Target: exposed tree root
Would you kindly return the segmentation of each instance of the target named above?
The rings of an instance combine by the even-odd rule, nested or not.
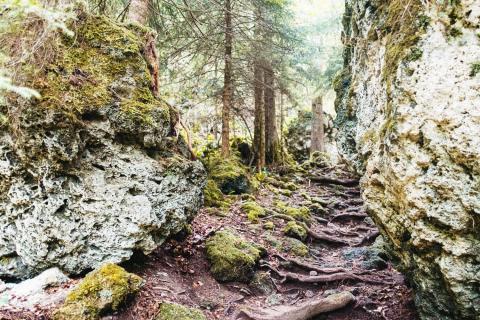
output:
[[[359,180],[355,179],[338,179],[327,177],[314,176],[310,176],[309,179],[313,182],[317,183],[332,184],[340,185],[348,187],[358,186],[359,182]]]
[[[331,221],[342,218],[364,218],[368,217],[368,215],[364,213],[359,213],[351,212],[353,213],[346,212],[345,213],[341,213],[333,216],[330,218],[330,222]]]
[[[244,316],[254,320],[306,320],[320,314],[340,309],[355,301],[355,298],[352,293],[346,291],[340,293],[331,295],[325,298],[318,298],[306,301],[296,306],[276,306],[270,309],[252,310],[242,310],[237,318]]]
[[[309,228],[307,228],[307,232],[309,236],[313,239],[333,243],[345,245],[351,245],[351,243],[341,238],[331,235],[327,234],[326,232],[320,231],[314,231]]]
[[[319,275],[313,276],[309,276],[297,273],[289,272],[283,272],[273,267],[268,264],[262,264],[263,267],[267,267],[278,275],[282,278],[281,282],[292,281],[296,281],[302,283],[326,283],[339,281],[346,280],[356,280],[361,281],[366,283],[383,284],[389,283],[384,281],[364,276],[357,275],[350,272],[339,272],[328,274]]]
[[[372,230],[368,232],[367,235],[364,236],[362,240],[357,243],[358,244],[352,245],[356,247],[361,246],[366,242],[376,239],[380,234],[381,233],[377,230]]]

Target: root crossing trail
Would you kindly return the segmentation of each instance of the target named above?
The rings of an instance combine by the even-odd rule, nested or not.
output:
[[[270,177],[255,195],[256,202],[266,209],[267,214],[255,223],[250,222],[240,206],[248,199],[239,196],[226,214],[216,209],[204,208],[193,222],[193,233],[183,240],[171,240],[163,247],[141,261],[127,267],[147,280],[145,287],[128,307],[111,319],[154,319],[161,301],[170,301],[202,309],[209,319],[248,319],[253,310],[267,310],[273,306],[296,307],[307,304],[311,301],[339,292],[350,291],[354,296],[355,301],[340,309],[323,315],[317,319],[340,320],[384,319],[393,320],[416,320],[411,290],[406,286],[403,276],[393,268],[384,251],[382,242],[377,240],[378,231],[364,211],[358,185],[352,177],[338,168],[324,168],[310,171],[310,175],[295,174]],[[205,252],[205,239],[219,229],[230,229],[247,239],[265,247],[268,253],[257,268],[264,279],[247,284],[241,283],[220,283],[212,278]],[[298,223],[307,230],[308,236],[303,243],[285,236],[284,228],[291,218],[279,212],[278,206],[298,208],[306,205],[310,208],[311,216],[309,223]],[[281,188],[288,182],[295,182],[294,191]],[[274,319],[288,319],[278,316]]]

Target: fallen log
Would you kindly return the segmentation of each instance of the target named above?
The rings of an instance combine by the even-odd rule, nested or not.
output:
[[[357,179],[339,179],[327,177],[315,176],[309,176],[309,180],[316,183],[327,184],[331,184],[340,185],[348,187],[358,186],[359,184],[359,180]]]
[[[323,313],[325,313],[340,309],[355,301],[353,294],[347,291],[345,291],[340,293],[331,295],[325,298],[321,297],[314,299],[308,300],[297,305],[291,306],[282,305],[273,307],[269,309],[247,310],[241,310],[237,318],[245,316],[249,319],[256,320],[306,320]]]

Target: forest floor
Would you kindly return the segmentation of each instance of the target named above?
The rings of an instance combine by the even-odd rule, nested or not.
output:
[[[136,262],[125,267],[146,280],[146,284],[133,301],[123,311],[104,319],[153,319],[161,302],[168,301],[202,309],[209,319],[237,319],[240,309],[247,308],[265,309],[273,305],[295,305],[320,295],[326,295],[341,291],[351,291],[355,296],[356,302],[343,309],[315,318],[333,320],[376,320],[418,320],[415,310],[412,291],[407,286],[403,277],[381,253],[377,243],[373,244],[378,233],[375,227],[364,211],[358,186],[345,187],[337,184],[313,183],[304,176],[296,174],[283,179],[294,182],[298,187],[294,192],[286,192],[265,184],[255,195],[256,202],[267,208],[274,208],[275,201],[282,201],[292,207],[303,206],[307,199],[323,203],[326,210],[315,215],[309,230],[332,237],[333,242],[314,240],[310,236],[306,242],[308,253],[305,257],[294,256],[283,244],[288,240],[282,231],[286,221],[267,216],[262,220],[274,222],[274,230],[265,230],[262,222],[255,224],[249,221],[241,208],[242,198],[238,197],[225,216],[212,214],[215,210],[203,208],[192,223],[193,232],[183,240],[172,240],[147,257],[131,260]],[[219,283],[211,276],[205,250],[205,239],[214,232],[223,228],[233,230],[244,237],[266,248],[268,252],[259,269],[267,277],[267,281],[261,285],[238,283]],[[316,283],[304,283],[290,278],[286,281],[274,271],[291,272],[297,275],[303,275],[303,279],[320,274],[326,268],[344,268],[343,277],[346,273],[358,275],[353,279],[330,279]],[[317,169],[313,174],[338,179],[353,178],[338,168]]]

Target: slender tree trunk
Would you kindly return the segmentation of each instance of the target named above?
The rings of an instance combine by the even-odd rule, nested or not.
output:
[[[325,152],[324,137],[324,125],[323,104],[322,97],[318,97],[313,103],[312,106],[313,120],[311,138],[311,147],[310,152],[312,153],[316,151]]]
[[[230,114],[232,106],[233,94],[232,71],[232,49],[233,35],[231,5],[231,0],[225,0],[225,52],[224,56],[225,62],[224,78],[223,99],[222,122],[222,144],[221,149],[223,157],[228,157],[230,154],[230,143],[229,139],[230,127],[229,128],[230,120]]]
[[[127,21],[134,22],[144,26],[147,25],[148,18],[150,5],[151,4],[151,0],[131,0],[129,5],[127,17]]]
[[[274,86],[274,73],[271,65],[267,65],[265,69],[264,76],[264,81],[265,85],[264,94],[265,122],[265,144],[266,162],[268,165],[272,165],[278,163],[280,159],[280,153],[278,135],[276,121],[275,89]]]
[[[253,141],[254,156],[256,163],[257,169],[260,170],[265,167],[265,121],[264,98],[263,100],[264,92],[264,73],[260,61],[256,60],[254,67],[254,101],[255,105],[254,124],[254,143]]]
[[[284,136],[283,132],[284,128],[284,98],[283,91],[280,91],[280,140],[281,156],[281,160],[283,164],[285,162],[284,145]]]

